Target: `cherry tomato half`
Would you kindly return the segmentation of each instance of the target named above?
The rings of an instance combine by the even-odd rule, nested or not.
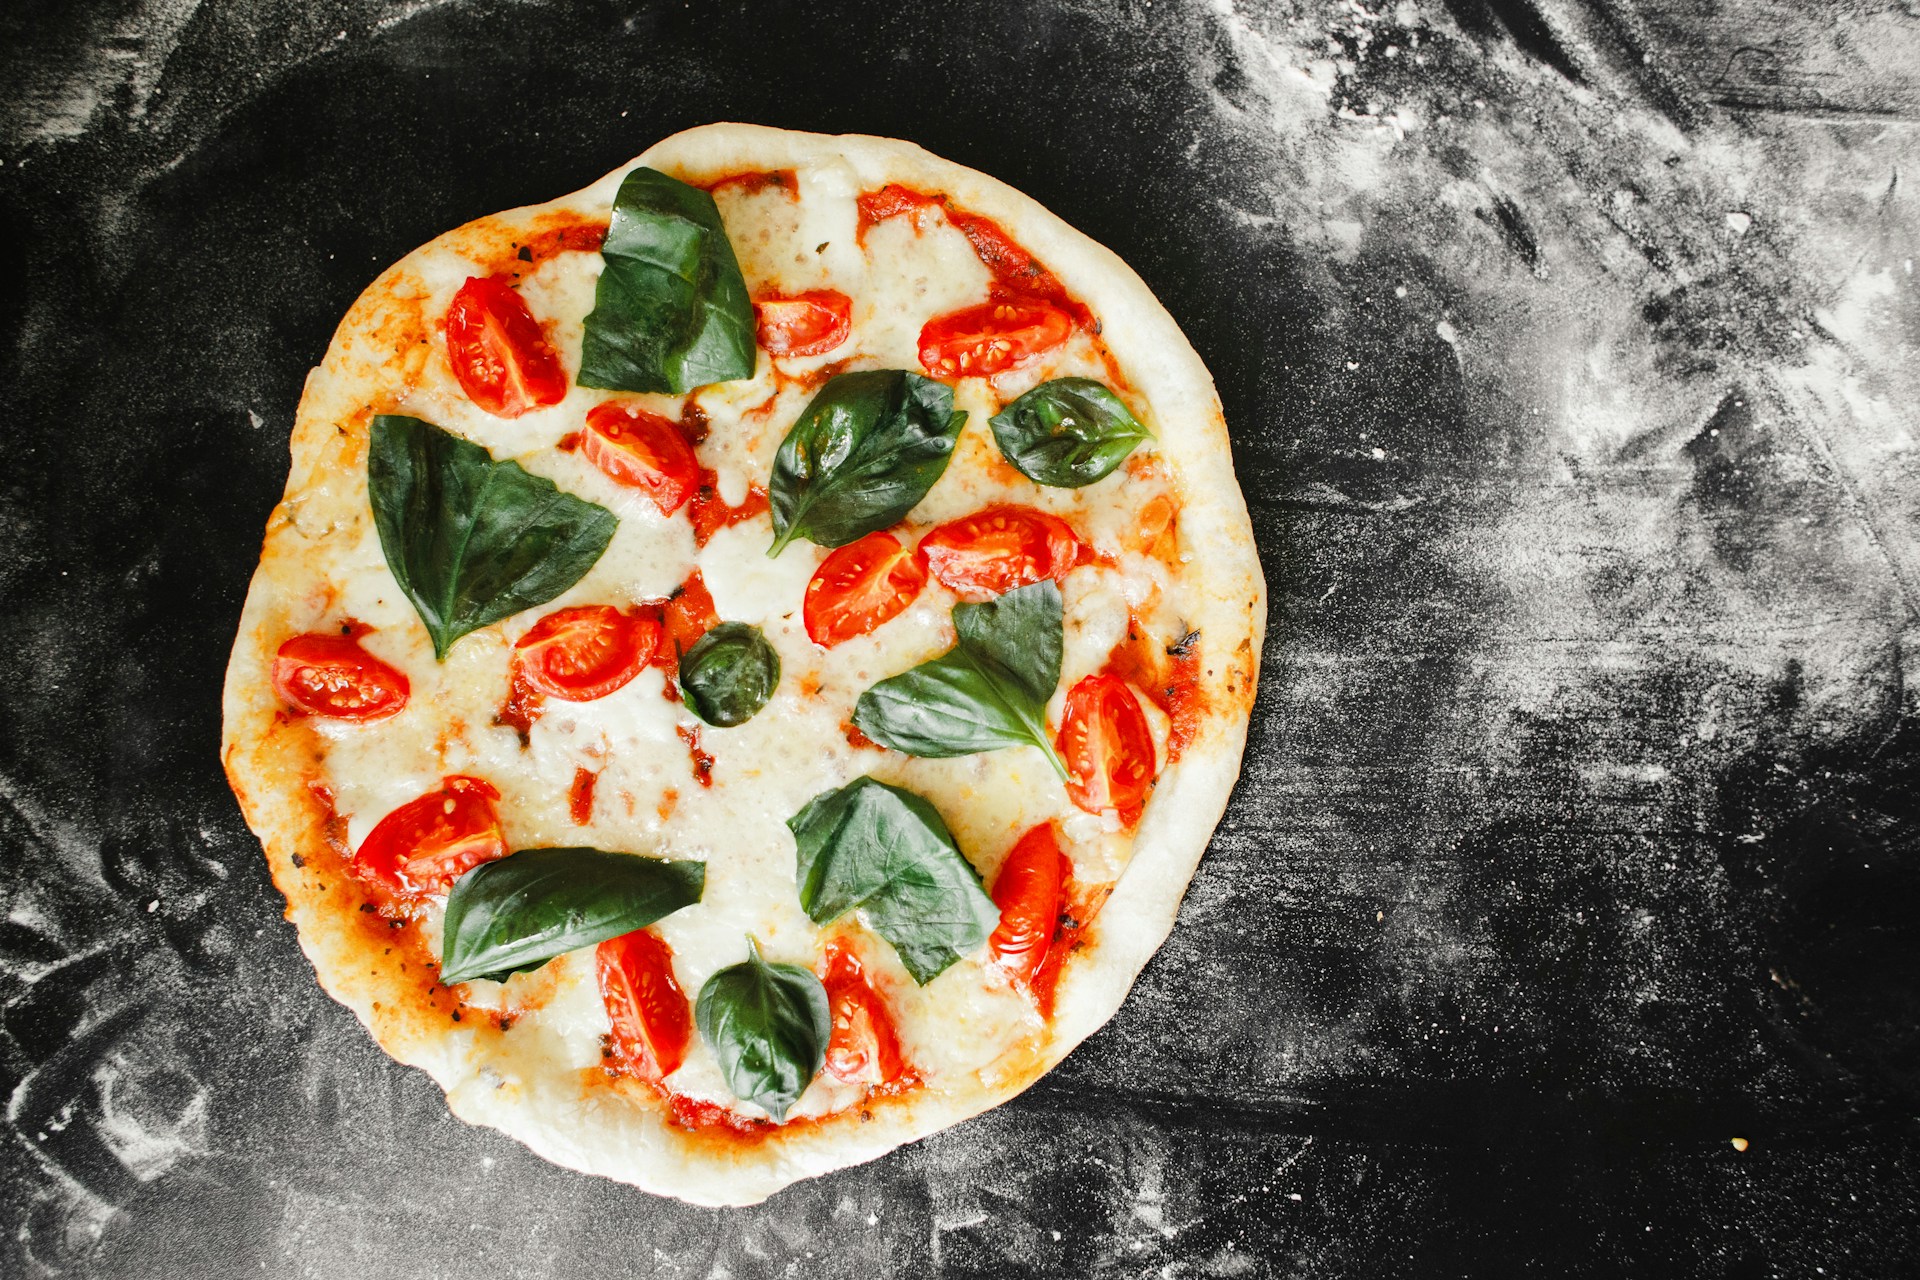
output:
[[[494,804],[500,794],[488,781],[463,775],[445,777],[440,787],[398,807],[381,819],[351,859],[354,873],[377,884],[400,901],[409,902],[450,888],[455,879],[477,865],[505,856],[509,852]]]
[[[1081,544],[1069,525],[1058,518],[1028,507],[1003,503],[936,527],[924,536],[918,546],[933,577],[966,600],[979,602],[1046,578],[1061,579],[1079,560]]]
[[[833,290],[817,290],[789,296],[767,296],[755,302],[759,344],[772,355],[803,357],[822,354],[841,345],[851,333],[851,300],[847,295]]]
[[[691,444],[675,422],[631,404],[611,400],[596,406],[587,414],[587,429],[581,439],[582,456],[616,482],[644,490],[663,515],[671,515],[685,503],[700,483],[700,468]]]
[[[1000,921],[987,942],[995,965],[1021,984],[1030,983],[1045,962],[1058,929],[1065,885],[1071,866],[1061,849],[1053,822],[1038,825],[1023,835],[1008,855],[994,882],[992,898],[1001,911]]]
[[[1013,367],[1067,340],[1074,328],[1072,317],[1061,308],[1037,300],[1008,300],[987,302],[931,319],[922,329],[918,343],[919,360],[928,373],[940,377],[989,376]]]
[[[596,950],[597,979],[611,1027],[614,1053],[633,1072],[656,1084],[682,1066],[693,1034],[690,1005],[673,972],[671,947],[652,930],[642,929],[600,942]]]
[[[446,341],[450,365],[467,396],[482,409],[497,416],[515,418],[531,409],[559,402],[567,394],[567,378],[558,356],[521,296],[503,277],[470,277],[455,296],[446,316]]]
[[[289,638],[278,649],[272,671],[273,686],[282,699],[296,710],[309,715],[366,722],[384,719],[406,707],[411,687],[405,674],[368,653],[355,638],[342,634],[310,633]]]
[[[833,551],[819,566],[806,588],[802,613],[808,635],[818,645],[829,648],[856,636],[866,634],[904,611],[920,593],[929,578],[926,562],[919,549],[905,546],[889,532],[877,531]]]
[[[831,1027],[824,1068],[841,1081],[851,1083],[888,1084],[904,1074],[905,1062],[893,1024],[884,1001],[871,985],[857,956],[838,939],[828,943],[823,981],[830,1007]]]
[[[1068,694],[1056,746],[1069,771],[1068,795],[1079,808],[1094,813],[1117,811],[1128,825],[1137,820],[1155,776],[1156,754],[1149,722],[1129,684],[1116,677],[1097,673],[1081,679]]]
[[[531,687],[545,695],[567,701],[584,702],[604,697],[629,683],[653,656],[663,625],[658,607],[643,606],[625,614],[609,605],[570,607],[544,616],[516,642],[513,658],[515,668]]]

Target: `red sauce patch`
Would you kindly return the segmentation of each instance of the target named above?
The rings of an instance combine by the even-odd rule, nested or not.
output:
[[[713,756],[702,749],[699,727],[682,725],[676,728],[676,733],[688,747],[692,762],[694,779],[702,786],[709,788],[713,785],[712,778]]]
[[[861,749],[884,750],[860,730],[850,719],[842,723],[846,739],[851,746]]]
[[[863,244],[868,230],[879,222],[903,213],[913,216],[917,230],[925,224],[920,220],[932,209],[942,209],[948,221],[968,239],[978,257],[996,279],[995,297],[1019,296],[1047,300],[1069,311],[1080,325],[1097,335],[1100,327],[1086,307],[1069,296],[1059,280],[994,221],[953,206],[945,196],[935,196],[893,183],[863,194],[856,200],[859,213],[858,236]]]
[[[663,605],[663,631],[652,664],[670,673],[677,673],[680,655],[720,621],[700,571],[695,569]],[[670,700],[679,701],[676,691],[669,694]],[[668,688],[674,687],[669,679]]]
[[[1031,981],[1030,988],[1041,1016],[1050,1020],[1055,1008],[1058,983],[1066,961],[1084,945],[1084,935],[1111,890],[1111,885],[1088,889],[1070,879],[1063,889],[1063,908],[1058,929],[1045,959]]]
[[[767,489],[753,484],[739,506],[728,506],[718,494],[716,472],[702,468],[700,483],[691,500],[688,509],[697,544],[703,547],[720,529],[750,520],[771,510]]]
[[[771,187],[783,189],[791,199],[798,199],[797,174],[792,168],[772,171],[752,171],[724,176],[706,184],[694,184],[714,195],[724,188],[737,188],[741,194],[755,194]]]
[[[1157,640],[1130,614],[1127,636],[1112,649],[1103,671],[1130,683],[1170,717],[1168,751],[1169,761],[1177,760],[1194,739],[1208,704],[1200,683],[1198,633],[1177,637],[1170,645]]]
[[[569,813],[574,825],[586,826],[591,822],[595,789],[599,775],[582,767],[577,767],[569,792]]]
[[[693,397],[689,396],[682,404],[681,415],[678,424],[691,445],[698,446],[709,437],[711,429],[709,416]]]
[[[529,274],[545,262],[562,253],[575,252],[598,252],[602,247],[610,224],[604,220],[585,218],[573,213],[556,212],[542,216],[525,235],[486,263],[487,273],[517,277]]]
[[[582,440],[582,433],[575,431],[563,435],[556,445],[561,452],[574,452],[579,448]]]
[[[527,682],[516,665],[510,680],[508,697],[495,717],[495,724],[513,728],[519,736],[523,749],[530,745],[530,729],[544,712],[544,696]]]

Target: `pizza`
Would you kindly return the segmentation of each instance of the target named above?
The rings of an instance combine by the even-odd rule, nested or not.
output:
[[[750,1204],[797,1180],[870,1159],[1013,1097],[1109,1018],[1165,936],[1239,771],[1265,625],[1262,578],[1217,396],[1202,362],[1145,285],[1117,258],[1006,185],[903,142],[723,124],[678,133],[582,192],[460,226],[381,273],[344,318],[297,411],[285,497],[271,515],[225,682],[223,762],[318,977],[394,1058],[430,1073],[462,1119],[499,1128],[551,1161],[701,1204]]]

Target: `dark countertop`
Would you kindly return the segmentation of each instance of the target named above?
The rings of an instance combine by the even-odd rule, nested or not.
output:
[[[1915,255],[1920,23],[1912,5],[1670,0],[1052,0],[1038,4],[621,5],[605,2],[88,0],[0,14],[0,220],[15,251],[0,333],[7,461],[0,474],[0,1272],[10,1276],[859,1276],[1901,1275],[1920,1241],[1920,739],[1908,665],[1920,588]],[[1132,263],[1183,325],[1218,379],[1269,579],[1272,622],[1244,777],[1169,941],[1111,1024],[1026,1095],[974,1122],[744,1211],[699,1210],[570,1173],[452,1118],[427,1078],[389,1062],[315,983],[217,766],[219,683],[303,379],[342,312],[380,267],[466,218],[573,190],[678,128],[717,119],[902,136],[1019,186]]]

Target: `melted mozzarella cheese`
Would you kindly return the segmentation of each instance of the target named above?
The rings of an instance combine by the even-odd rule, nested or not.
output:
[[[1131,839],[1115,818],[1077,811],[1042,752],[1027,747],[946,760],[919,760],[849,744],[844,725],[865,688],[949,648],[953,597],[933,583],[909,609],[873,632],[824,651],[806,637],[801,611],[807,583],[826,551],[802,542],[769,560],[770,522],[763,516],[720,531],[700,549],[684,514],[663,518],[647,497],[614,482],[560,443],[598,402],[617,397],[677,419],[686,397],[626,395],[573,386],[562,402],[509,421],[479,411],[454,381],[436,324],[431,357],[396,407],[456,433],[615,513],[620,523],[608,550],[580,582],[553,602],[462,638],[442,664],[385,564],[370,514],[305,531],[325,538],[326,570],[310,604],[316,626],[348,616],[374,627],[365,647],[408,674],[414,695],[403,713],[374,725],[316,721],[329,741],[325,773],[356,849],[380,817],[457,772],[485,777],[501,791],[499,809],[512,848],[581,844],[707,863],[704,900],[655,925],[673,950],[678,980],[691,997],[715,971],[743,960],[750,935],[771,959],[814,966],[825,934],[799,908],[789,818],[813,797],[868,773],[928,797],[989,886],[1009,848],[1033,824],[1059,819],[1082,883],[1108,883],[1124,868]],[[722,187],[716,197],[753,295],[835,288],[853,299],[851,338],[837,351],[775,365],[761,352],[755,376],[695,393],[711,432],[696,451],[730,504],[767,481],[776,449],[810,397],[800,379],[827,364],[917,370],[917,334],[931,317],[985,300],[992,279],[965,237],[940,216],[887,219],[860,236],[852,170],[831,165],[799,173],[798,189]],[[513,642],[546,613],[571,605],[659,600],[698,567],[722,618],[758,625],[779,656],[783,675],[770,703],[748,723],[727,730],[699,724],[651,668],[618,691],[586,704],[549,700],[525,742],[498,722]],[[1066,577],[1063,679],[1050,710],[1055,723],[1072,682],[1100,668],[1126,633],[1130,612],[1178,613],[1166,566],[1130,546],[1143,503],[1167,486],[1122,471],[1084,490],[1041,489],[1001,462],[986,420],[1015,396],[1052,376],[1108,376],[1097,340],[1079,332],[1067,345],[993,382],[963,379],[955,394],[968,419],[951,466],[911,516],[911,533],[997,502],[1020,502],[1062,515],[1105,557]],[[930,1088],[1001,1069],[1037,1044],[1044,1030],[1031,1002],[971,956],[920,988],[877,936],[862,951],[897,1024],[905,1053]],[[588,950],[506,983],[472,982],[470,999],[517,1015],[508,1055],[492,1067],[511,1076],[516,1058],[578,1068],[598,1063],[608,1025]],[[584,317],[593,304],[600,254],[565,251],[532,268],[518,287],[571,369],[578,368]],[[688,1096],[736,1106],[711,1053],[698,1041],[669,1085]],[[420,273],[425,315],[439,316],[477,264],[442,253]],[[794,1114],[822,1114],[857,1102],[862,1091],[821,1074]],[[568,789],[580,769],[598,775],[590,822],[574,825]],[[711,788],[696,782],[682,732],[696,730],[713,760]],[[356,509],[366,513],[364,474],[327,479],[326,486],[360,486]],[[437,949],[437,911],[423,925]]]

